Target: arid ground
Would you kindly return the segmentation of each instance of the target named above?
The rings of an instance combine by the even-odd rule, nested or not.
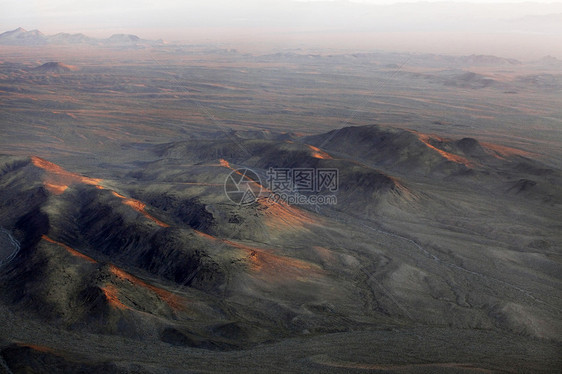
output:
[[[562,371],[562,105],[562,61],[551,57],[529,62],[484,55],[452,56],[374,52],[353,54],[296,50],[254,55],[208,45],[173,45],[120,36],[107,43],[61,42],[38,45],[0,45],[0,373],[105,372],[109,373],[292,372],[353,373],[467,373],[478,372],[549,373]],[[271,170],[337,170],[337,182],[333,190],[298,191],[306,199],[336,197],[330,204],[294,204],[272,199]],[[241,205],[230,199],[228,176],[261,193]]]

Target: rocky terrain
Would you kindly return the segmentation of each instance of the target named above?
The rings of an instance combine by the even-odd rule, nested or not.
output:
[[[512,60],[466,56],[461,62],[436,57],[397,72],[387,64],[401,56],[245,56],[201,49],[189,55],[175,49],[151,51],[170,65],[155,65],[143,51],[111,54],[115,65],[88,56],[65,58],[66,50],[36,46],[0,64],[2,139],[0,142],[0,373],[82,372],[83,373],[289,372],[558,372],[561,367],[562,172],[559,163],[559,109],[555,104],[561,90],[554,79],[548,87],[523,83],[533,75],[529,66]],[[307,198],[336,196],[330,204],[292,204],[272,199],[271,170],[338,170],[337,188],[297,192]],[[248,183],[257,194],[245,204],[237,204],[228,193],[230,180]],[[418,72],[426,64],[453,64],[463,71],[468,63],[478,73]],[[372,94],[374,82],[392,79],[391,90]],[[367,74],[363,68],[378,60],[378,71]],[[498,79],[497,69],[515,69]],[[129,53],[139,53],[147,59],[131,59]],[[518,100],[521,114],[509,109]],[[222,71],[223,82],[211,77]],[[330,75],[338,67],[347,73]],[[255,81],[241,78],[251,72]],[[548,73],[560,77],[556,67]]]

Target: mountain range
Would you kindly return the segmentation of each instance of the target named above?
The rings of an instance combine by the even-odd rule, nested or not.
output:
[[[1,225],[17,246],[2,266],[2,301],[23,318],[46,322],[50,328],[36,328],[32,341],[7,346],[0,353],[9,366],[41,370],[47,361],[93,373],[103,364],[110,373],[129,364],[102,360],[84,349],[66,348],[49,338],[52,327],[88,340],[87,335],[116,336],[150,345],[168,355],[177,347],[213,352],[252,350],[269,343],[277,346],[288,339],[305,339],[314,345],[314,336],[337,334],[350,337],[360,331],[368,335],[362,338],[372,346],[389,329],[408,335],[421,325],[430,336],[446,328],[466,339],[468,331],[479,330],[523,344],[524,339],[541,339],[546,353],[554,349],[561,330],[557,316],[560,299],[551,297],[559,282],[553,242],[539,239],[557,234],[556,216],[562,203],[562,173],[527,157],[524,153],[469,138],[449,139],[376,125],[344,128],[313,136],[287,138],[287,134],[239,132],[223,139],[221,134],[139,148],[132,143],[126,150],[143,160],[123,175],[119,164],[104,166],[116,175],[100,178],[77,173],[42,158],[2,156],[0,180]],[[221,183],[226,174],[250,166],[261,178],[265,189],[268,168],[304,168],[340,170],[337,206],[294,206],[260,197],[250,205],[232,205],[225,197]],[[541,368],[537,363],[495,358],[467,368]],[[349,358],[333,361],[313,355],[295,368],[344,367]],[[474,361],[488,343],[472,352],[463,350],[464,360]],[[176,356],[172,362],[157,361],[160,367],[180,367],[184,361]],[[355,360],[372,360],[381,355],[375,350]],[[23,334],[23,330],[12,326],[10,334]],[[405,343],[395,343],[394,349],[402,351]],[[491,232],[486,218],[497,223]],[[489,214],[481,221],[482,210]]]
[[[127,34],[115,34],[105,39],[98,39],[90,37],[80,33],[74,34],[64,33],[60,33],[53,35],[46,35],[38,30],[34,30],[28,31],[20,27],[0,34],[0,44],[7,45],[32,46],[47,45],[74,45],[79,44],[95,46],[126,47],[143,47],[154,46],[164,44],[161,40],[157,41],[153,41],[142,39],[135,35]]]

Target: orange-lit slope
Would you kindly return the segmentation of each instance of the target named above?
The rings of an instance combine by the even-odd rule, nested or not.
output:
[[[250,270],[258,277],[262,279],[275,281],[300,278],[301,277],[308,277],[314,275],[318,275],[322,273],[322,269],[317,265],[301,260],[274,254],[269,250],[235,242],[225,239],[218,239],[208,234],[195,230],[197,234],[209,240],[220,242],[237,249],[241,250],[246,258],[250,261]]]
[[[20,347],[24,347],[29,348],[38,352],[49,353],[54,353],[54,351],[50,348],[45,346],[32,344],[22,343],[15,343]]]
[[[81,253],[70,247],[60,242],[54,240],[45,235],[42,235],[42,239],[46,241],[60,246],[66,250],[68,252],[74,256],[81,258],[91,263],[96,263],[96,261],[90,257]]]
[[[101,288],[101,289],[104,293],[106,299],[110,305],[118,309],[130,309],[130,308],[123,304],[118,297],[119,293],[117,289],[114,285],[109,284],[102,287]]]
[[[429,135],[425,134],[417,133],[418,138],[429,148],[439,153],[441,156],[450,161],[467,166],[468,167],[473,167],[472,162],[467,159],[463,157],[447,152],[437,148],[430,144],[430,140],[432,139]]]
[[[143,215],[157,224],[162,227],[169,227],[169,225],[159,220],[151,215],[145,211],[146,204],[138,200],[126,197],[112,190],[113,195],[123,200],[124,204],[134,209]]]
[[[265,199],[259,199],[258,203],[265,208],[263,211],[266,225],[271,228],[276,229],[299,229],[304,227],[304,224],[317,224],[318,220],[313,217],[310,213],[281,201],[277,202],[272,202]]]
[[[530,157],[537,156],[532,153],[513,148],[492,143],[481,143],[483,147],[495,153],[495,156],[502,159],[506,157],[513,156],[517,156]]]
[[[80,183],[97,186],[95,187],[104,190],[104,187],[99,184],[104,180],[101,179],[85,177],[65,170],[61,167],[44,159],[32,155],[31,160],[34,165],[46,171],[43,181],[44,186],[52,193],[56,195],[63,194],[70,185]],[[128,198],[113,191],[112,190],[113,195],[122,199],[124,204],[136,210],[157,224],[162,227],[170,227],[166,223],[162,222],[145,211],[146,204],[134,199]]]
[[[135,285],[149,290],[157,295],[175,310],[184,309],[184,303],[180,297],[168,291],[149,284],[111,264],[110,265],[110,272],[119,278],[126,280]],[[121,302],[118,296],[119,290],[112,284],[101,287],[108,301],[111,305],[120,309],[130,309]],[[91,263],[97,263],[94,259],[79,252],[65,244],[54,240],[43,234],[42,239],[50,243],[58,245],[74,256],[81,258]]]
[[[224,159],[220,159],[219,162],[220,166],[228,168],[234,170],[230,165],[229,162]]]
[[[66,171],[62,167],[38,157],[32,155],[31,160],[34,165],[46,171],[43,181],[46,188],[52,193],[56,195],[60,195],[71,185],[80,183],[92,185],[98,185],[103,181],[101,179],[85,177],[78,174]]]
[[[242,173],[238,170],[232,167],[227,160],[223,159],[220,159],[219,162],[220,166],[225,167],[233,171],[237,174],[242,176],[247,179],[251,182],[253,183],[263,191],[267,189],[259,183],[257,182],[259,181],[255,181],[246,175]]]
[[[262,277],[266,277],[269,279],[280,279],[294,277],[303,277],[315,274],[319,274],[321,270],[318,266],[301,260],[273,254],[264,249],[233,242],[228,240],[224,240],[227,244],[244,251],[251,263],[251,270],[257,273]]]
[[[317,223],[317,222],[311,215],[296,207],[290,205],[282,201],[274,202],[261,198],[256,201],[265,209],[263,209],[266,224],[271,228],[283,229],[301,227],[306,223],[310,224]],[[229,162],[223,159],[219,159],[220,165],[234,171],[240,175],[243,175],[238,170],[232,167]],[[254,182],[265,192],[271,192],[270,190],[252,180]],[[315,147],[309,146],[319,151],[319,152],[323,152]],[[324,156],[330,158],[329,154]]]
[[[110,272],[119,278],[126,280],[135,285],[149,290],[156,294],[163,300],[171,307],[176,310],[180,309],[184,309],[184,300],[178,296],[170,292],[165,290],[149,284],[113,265],[110,265]]]
[[[307,145],[307,146],[312,152],[312,157],[320,159],[332,159],[332,157],[327,153],[316,147],[311,145]]]

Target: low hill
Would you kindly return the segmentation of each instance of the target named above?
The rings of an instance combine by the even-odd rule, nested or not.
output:
[[[60,62],[48,62],[46,63],[33,69],[34,72],[45,73],[58,73],[56,74],[72,72],[78,69],[75,66],[67,65]]]

